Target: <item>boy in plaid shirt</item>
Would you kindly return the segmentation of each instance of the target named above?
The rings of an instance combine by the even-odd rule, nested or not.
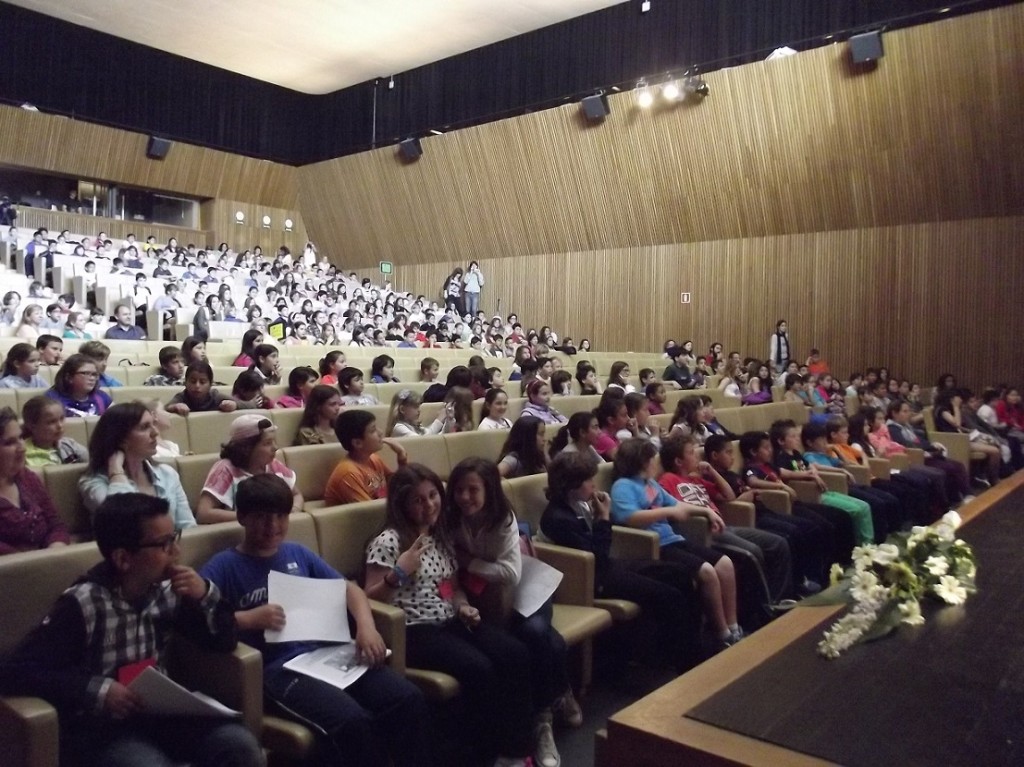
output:
[[[262,764],[262,754],[254,736],[240,724],[220,718],[147,716],[142,700],[128,685],[131,678],[149,665],[162,670],[165,650],[173,628],[207,649],[230,652],[236,645],[234,616],[213,584],[199,577],[193,569],[178,564],[180,531],[175,531],[166,500],[134,492],[107,500],[97,510],[94,526],[98,546],[105,560],[89,570],[59,597],[47,617],[0,666],[0,690],[6,694],[40,696],[58,708],[61,726],[61,764],[103,767],[162,767],[188,760],[197,767],[255,767]]]

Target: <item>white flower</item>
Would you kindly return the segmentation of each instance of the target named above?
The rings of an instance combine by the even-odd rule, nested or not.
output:
[[[866,570],[870,567],[873,561],[875,548],[873,545],[855,547],[852,552],[852,558],[855,569],[859,572]]]
[[[930,532],[929,528],[922,526],[915,526],[911,528],[911,533],[907,540],[907,551],[910,552],[921,542],[927,539]]]
[[[933,588],[935,595],[950,605],[959,605],[965,603],[967,596],[967,592],[965,588],[960,585],[959,581],[955,576],[949,575],[945,575],[939,578],[939,581]]]
[[[830,585],[835,585],[839,583],[843,577],[844,573],[842,566],[837,563],[833,563],[830,569],[829,577]]]
[[[962,522],[960,515],[954,510],[949,510],[941,519],[941,523],[946,524],[954,528],[954,529],[959,528]]]
[[[949,563],[944,557],[937,555],[933,555],[925,561],[924,566],[932,576],[943,576],[947,574],[949,570]]]
[[[873,558],[874,563],[885,566],[894,563],[899,557],[900,553],[899,549],[896,545],[888,543],[883,543],[877,547],[874,553]]]
[[[926,621],[921,613],[919,602],[916,600],[910,600],[900,604],[899,609],[902,616],[901,622],[908,625],[915,626],[923,625]]]
[[[881,584],[878,578],[873,572],[867,571],[855,573],[851,581],[850,594],[856,602],[862,604],[865,609],[876,610],[889,598],[889,589]]]

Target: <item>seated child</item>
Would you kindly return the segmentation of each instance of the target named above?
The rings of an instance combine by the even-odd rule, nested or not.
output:
[[[38,374],[40,363],[40,354],[33,345],[26,343],[16,343],[9,350],[3,364],[2,372],[0,372],[0,388],[11,389],[29,388],[48,389],[50,384]]]
[[[264,387],[267,380],[254,370],[249,369],[240,373],[233,384],[231,396],[237,405],[237,409],[272,409],[275,402],[264,394]]]
[[[123,385],[119,380],[106,374],[106,370],[111,352],[110,348],[105,344],[100,341],[87,341],[80,346],[79,353],[91,359],[96,365],[99,376],[99,386],[107,388],[119,387]]]
[[[291,369],[288,380],[288,387],[285,393],[277,399],[276,406],[282,408],[304,408],[309,395],[312,390],[317,384],[320,375],[312,367],[302,366]]]
[[[146,379],[143,384],[149,386],[180,386],[184,384],[183,374],[185,369],[184,359],[179,348],[174,346],[164,346],[159,353],[160,372]]]
[[[239,405],[229,397],[212,388],[213,374],[210,365],[206,362],[197,362],[189,366],[185,372],[185,389],[173,396],[166,407],[167,412],[185,416],[192,412],[234,412]]]
[[[57,707],[61,728],[61,764],[106,765],[160,765],[187,762],[197,767],[256,767],[264,762],[257,740],[241,723],[220,718],[194,717],[168,718],[146,714],[138,694],[121,681],[150,664],[163,672],[165,651],[172,632],[180,632],[210,651],[229,652],[236,646],[235,621],[230,606],[222,600],[218,588],[188,567],[178,564],[180,532],[175,531],[166,500],[134,492],[110,498],[97,509],[93,529],[103,560],[61,595],[45,619],[0,666],[0,690],[6,695],[40,696]]]
[[[858,545],[874,543],[874,529],[870,508],[867,503],[842,493],[828,490],[820,476],[816,465],[808,463],[798,449],[800,445],[800,430],[793,421],[788,419],[776,421],[772,424],[770,434],[774,455],[773,464],[782,480],[810,480],[817,486],[820,492],[820,504],[839,510],[850,516],[854,523]]]
[[[848,493],[850,497],[864,501],[870,508],[874,530],[874,542],[883,543],[890,533],[899,531],[909,516],[904,514],[897,498],[886,492],[867,486],[858,486],[852,474],[844,469],[842,460],[829,454],[829,445],[825,426],[815,423],[807,423],[801,431],[801,438],[805,451],[803,455],[809,465],[821,467],[823,471],[833,470],[844,474],[848,481]]]
[[[646,386],[645,392],[648,402],[648,408],[650,415],[661,415],[665,413],[665,404],[667,400],[667,393],[664,383],[657,381]]]
[[[43,334],[36,339],[36,348],[40,354],[40,360],[41,364],[49,366],[60,365],[62,361],[63,345],[63,340],[55,335]]]
[[[28,400],[22,408],[23,426],[23,438],[25,442],[25,462],[29,468],[39,468],[45,466],[88,462],[88,453],[87,448],[69,437],[63,436],[65,416],[64,407],[60,402],[43,395],[39,395]]]
[[[363,410],[345,410],[339,414],[335,422],[335,429],[338,440],[347,453],[331,473],[325,488],[324,499],[327,506],[372,500],[387,497],[387,482],[392,472],[377,454],[385,444],[394,452],[399,466],[406,464],[407,455],[399,440],[382,437],[373,413]]]
[[[754,528],[726,526],[712,497],[712,492],[721,500],[731,493],[727,484],[710,463],[700,459],[696,439],[680,435],[673,435],[663,440],[659,453],[664,472],[658,480],[663,489],[678,500],[706,509],[711,520],[713,547],[728,555],[715,564],[725,598],[727,586],[732,585],[731,608],[736,611],[736,575],[733,571],[733,560],[741,574],[739,585],[751,601],[746,604],[753,610],[757,606],[764,610],[789,595],[791,563],[788,545],[780,536]]]
[[[281,605],[268,603],[268,573],[273,571],[306,578],[344,579],[315,553],[297,543],[286,541],[293,498],[286,481],[273,474],[258,474],[240,482],[235,497],[238,521],[244,529],[243,542],[214,556],[199,572],[219,588],[224,599],[234,610],[240,639],[262,653],[264,694],[303,724],[312,724],[320,740],[321,759],[355,765],[384,765],[391,759],[396,766],[432,764],[427,734],[426,702],[418,687],[384,665],[387,647],[376,628],[365,592],[353,581],[345,582],[347,609],[356,626],[354,640],[360,661],[371,668],[345,690],[283,667],[287,661],[328,644],[319,641],[267,643],[264,630],[282,630],[288,617]]]
[[[338,385],[342,395],[342,402],[344,406],[370,406],[379,404],[375,396],[363,393],[365,386],[362,369],[353,367],[347,367],[338,373]]]

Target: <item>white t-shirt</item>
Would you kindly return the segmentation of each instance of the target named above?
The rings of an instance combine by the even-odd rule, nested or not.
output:
[[[506,418],[496,420],[490,417],[482,418],[477,430],[506,430],[511,429],[512,423]]]

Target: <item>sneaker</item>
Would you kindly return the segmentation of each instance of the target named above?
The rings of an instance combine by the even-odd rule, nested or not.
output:
[[[772,605],[772,609],[776,612],[784,612],[792,609],[797,606],[797,601],[792,599],[783,599]]]
[[[731,629],[730,632],[729,642],[731,646],[732,645],[736,644],[747,636],[742,627],[738,626],[734,629]]]
[[[550,723],[542,723],[537,725],[535,731],[536,739],[535,764],[539,767],[559,767],[561,763],[560,756],[554,739],[552,727]]]
[[[575,698],[570,688],[552,704],[552,708],[554,712],[559,718],[562,723],[573,728],[577,728],[581,726],[583,722],[583,716],[581,708],[578,702]]]

